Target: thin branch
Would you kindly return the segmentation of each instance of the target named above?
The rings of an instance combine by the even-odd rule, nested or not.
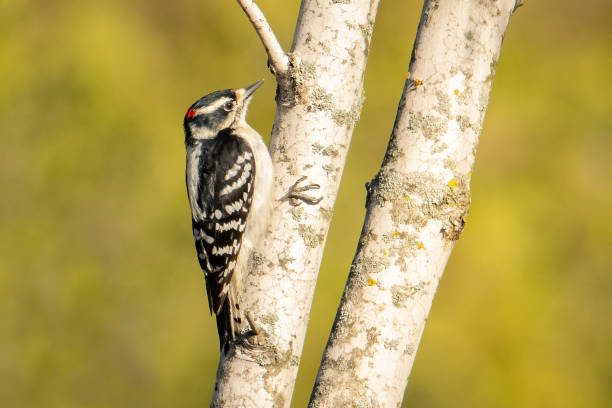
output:
[[[287,73],[289,60],[287,55],[283,50],[274,33],[267,21],[263,13],[255,3],[251,0],[237,0],[240,5],[251,22],[261,40],[268,55],[269,60],[268,63],[274,74],[278,77],[282,77]]]

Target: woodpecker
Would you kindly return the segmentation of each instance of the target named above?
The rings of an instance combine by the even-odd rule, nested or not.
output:
[[[263,79],[246,88],[220,90],[209,94],[196,101],[187,111],[184,120],[186,155],[186,184],[192,219],[193,234],[198,260],[204,274],[210,312],[216,315],[217,325],[221,350],[226,354],[230,345],[249,330],[244,318],[251,324],[248,314],[240,309],[240,298],[242,283],[253,246],[261,236],[267,223],[272,201],[270,194],[273,180],[273,166],[268,150],[261,136],[246,123],[247,108],[254,92],[262,85]]]

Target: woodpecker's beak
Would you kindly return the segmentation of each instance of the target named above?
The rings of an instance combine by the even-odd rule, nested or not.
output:
[[[250,100],[254,92],[265,82],[261,80],[246,88],[243,88],[235,90],[236,100],[238,104],[234,121],[236,123],[244,122]]]
[[[257,89],[263,84],[264,80],[261,80],[244,89],[244,93],[243,98],[244,101],[248,100]]]

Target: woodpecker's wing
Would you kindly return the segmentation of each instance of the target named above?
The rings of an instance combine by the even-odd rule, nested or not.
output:
[[[207,150],[200,162],[200,175],[198,189],[198,203],[204,214],[202,220],[193,220],[193,229],[196,248],[200,264],[205,273],[207,291],[211,312],[218,314],[228,294],[229,286],[236,264],[246,226],[247,218],[253,197],[255,174],[255,159],[252,151],[247,142],[235,135],[229,130],[224,130],[215,139],[214,146]]]

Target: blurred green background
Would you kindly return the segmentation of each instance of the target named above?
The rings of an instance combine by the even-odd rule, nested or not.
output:
[[[275,82],[267,71],[265,51],[235,1],[205,0],[59,1],[0,1],[0,403],[5,407],[207,407],[213,386],[218,352],[214,321],[208,313],[203,281],[194,255],[184,183],[184,150],[181,123],[185,109],[201,95],[220,88],[245,86],[263,77],[268,80],[251,105],[250,121],[267,139],[273,122]],[[455,248],[436,297],[405,397],[404,406],[443,407],[612,407],[612,111],[612,1],[533,0],[514,14],[505,38],[473,176],[472,206],[465,231]],[[352,144],[320,276],[293,405],[298,408],[306,404],[356,245],[364,212],[365,184],[377,172],[391,131],[408,64],[421,6],[419,2],[381,1],[366,77],[366,102]],[[286,49],[290,46],[299,2],[259,1]]]

